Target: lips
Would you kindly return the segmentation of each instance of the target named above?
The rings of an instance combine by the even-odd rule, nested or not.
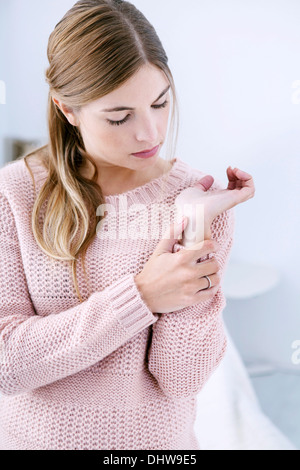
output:
[[[159,145],[155,147],[154,148],[142,151],[143,152],[133,153],[132,155],[141,157],[145,157],[155,155],[159,148]]]

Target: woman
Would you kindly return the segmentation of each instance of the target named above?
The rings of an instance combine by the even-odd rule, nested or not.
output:
[[[166,54],[152,26],[131,3],[113,0],[80,0],[60,21],[49,38],[47,80],[49,87],[49,144],[0,170],[0,207],[1,291],[0,322],[1,354],[0,377],[0,449],[46,450],[199,449],[193,428],[197,395],[221,361],[226,347],[222,316],[225,300],[220,284],[232,244],[233,232],[233,206],[254,196],[253,178],[240,170],[228,168],[229,186],[225,191],[209,177],[179,159],[165,160],[159,156],[167,134],[169,118],[171,114],[171,137],[176,115],[176,93]],[[200,182],[203,196],[200,201],[205,210],[205,241],[173,252],[188,221],[174,225],[175,199],[181,191]]]

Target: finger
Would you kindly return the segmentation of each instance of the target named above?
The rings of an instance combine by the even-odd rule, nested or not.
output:
[[[220,270],[220,265],[216,258],[212,257],[211,259],[204,261],[201,263],[196,265],[194,269],[198,276],[200,278],[207,275],[208,276],[213,275],[219,272]]]
[[[188,221],[188,217],[183,217],[178,223],[174,223],[169,226],[165,232],[162,238],[156,247],[154,254],[159,255],[168,252],[172,252],[174,244],[181,238],[182,234],[186,227]]]
[[[180,251],[180,253],[184,253],[182,254],[187,257],[188,261],[192,261],[194,262],[198,260],[200,258],[202,258],[212,253],[215,253],[220,250],[220,245],[214,240],[205,240],[203,241],[185,249]]]
[[[229,181],[228,188],[226,189],[232,190],[236,188],[236,184],[237,178],[231,166],[227,168],[227,176]]]
[[[243,186],[243,181],[237,173],[238,173],[239,169],[237,168],[236,168],[233,170],[236,177],[236,189],[241,189]]]
[[[206,293],[209,297],[215,290],[217,292],[220,286],[220,279],[218,275],[212,275],[208,276],[210,280],[210,285],[206,277],[202,277],[198,282],[198,284],[196,287],[197,291],[194,295],[199,296],[200,294],[205,295]]]
[[[253,181],[253,177],[249,174],[237,168],[236,168],[233,170],[235,175],[236,176],[240,187],[244,187],[244,183],[248,183]]]
[[[234,168],[232,171],[235,176],[237,179],[235,184],[235,188],[231,187],[230,186],[231,182],[230,184],[229,182],[228,189],[235,189],[239,191],[241,191],[241,197],[243,192],[244,195],[243,198],[243,201],[247,200],[255,196],[255,187],[254,183],[253,178],[250,174],[238,168]]]
[[[254,194],[255,190],[255,188],[253,178],[251,175],[237,168],[236,169],[236,174],[239,179],[237,183],[238,187],[237,189],[242,189],[251,192],[248,194]]]
[[[206,275],[209,277],[210,280],[210,284],[209,282],[205,275],[198,280],[198,291],[201,290],[208,290],[216,286],[220,283],[220,279],[218,275],[216,274],[215,274]]]
[[[219,289],[220,283],[220,276],[217,274],[213,274],[208,276],[209,280],[204,276],[196,280],[197,281],[193,284],[193,288],[194,296],[197,298],[195,299],[199,298],[200,294],[204,295],[209,294],[210,297],[212,293],[213,293]]]
[[[220,283],[220,279],[218,275],[216,274],[212,274],[210,275],[206,275],[209,277],[209,281],[204,275],[200,277],[194,281],[193,282],[191,286],[192,292],[194,295],[201,291],[208,291],[210,290]]]
[[[235,168],[234,172],[237,177],[244,180],[252,179],[252,176],[246,172],[238,168]]]
[[[234,188],[232,184],[230,185],[228,185],[228,189],[241,189],[246,186],[248,186],[248,184],[247,182],[252,180],[252,176],[247,173],[243,171],[238,168],[234,168],[232,171],[234,175],[235,179],[236,178],[235,186]]]
[[[205,191],[206,191],[211,188],[211,187],[214,182],[214,178],[210,175],[206,175],[198,182],[194,185],[194,186],[199,188]]]
[[[227,173],[230,180],[231,181],[232,181],[236,180],[236,176],[231,166],[230,165],[227,169]]]

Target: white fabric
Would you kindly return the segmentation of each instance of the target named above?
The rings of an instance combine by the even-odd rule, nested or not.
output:
[[[244,365],[228,332],[228,349],[222,362],[197,397],[197,414],[195,428],[197,439],[202,450],[297,450],[293,445],[268,418],[262,411]]]

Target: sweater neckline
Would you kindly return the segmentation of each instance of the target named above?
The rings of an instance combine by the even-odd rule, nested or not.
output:
[[[133,189],[119,194],[104,196],[105,203],[107,203],[117,208],[122,205],[125,198],[129,204],[133,203],[138,203],[149,204],[157,201],[163,183],[164,193],[162,194],[168,194],[177,190],[182,185],[184,185],[188,177],[187,164],[179,158],[173,158],[174,163],[172,167],[169,171],[158,177],[144,184]],[[42,169],[39,164],[35,171],[36,183],[41,184],[44,180],[46,171],[44,167]],[[21,159],[25,167],[25,159]]]
[[[164,185],[165,191],[169,192],[175,189],[178,189],[179,183],[183,180],[186,175],[186,165],[180,158],[175,158],[171,169],[162,175],[146,183],[133,189],[119,194],[104,196],[105,201],[110,204],[116,206],[120,201],[120,199],[127,198],[133,202],[142,203],[149,203],[157,199],[158,192],[161,188],[161,183],[164,179]]]

